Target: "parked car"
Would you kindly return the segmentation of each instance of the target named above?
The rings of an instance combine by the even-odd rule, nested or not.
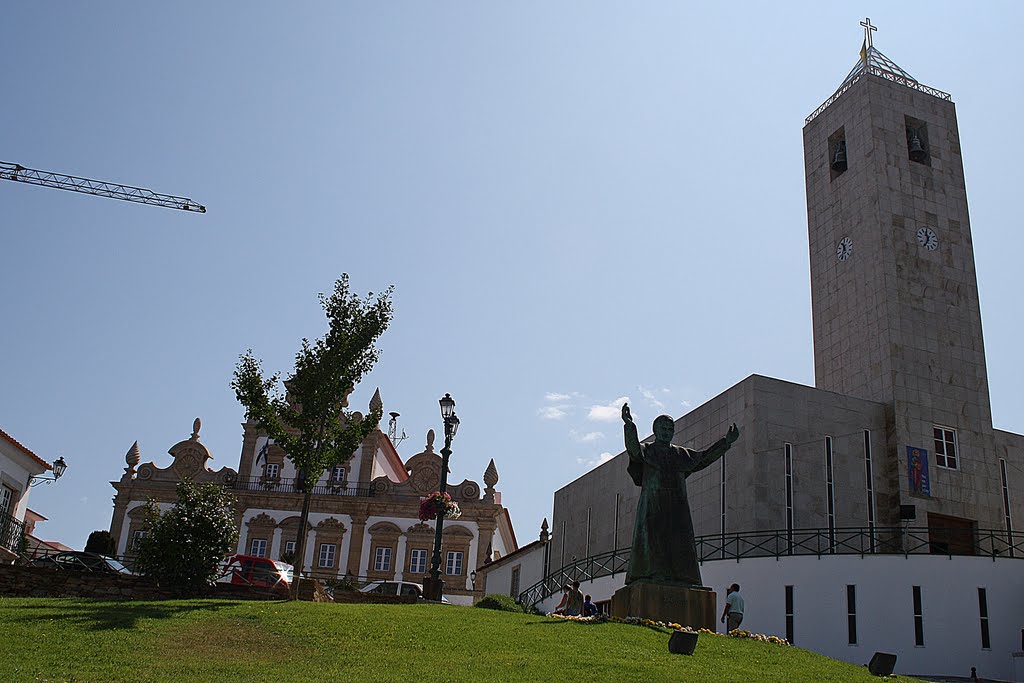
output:
[[[30,562],[31,566],[53,568],[67,571],[90,572],[125,575],[134,575],[134,573],[114,558],[96,553],[80,551],[68,551],[43,555],[33,558]]]
[[[417,583],[401,581],[374,581],[359,589],[360,592],[369,593],[374,593],[386,595],[413,596],[420,600],[424,599],[422,585]],[[442,596],[441,603],[449,603],[447,596]]]
[[[234,555],[227,558],[224,572],[226,581],[232,584],[270,588],[289,587],[293,579],[294,573],[294,567],[290,564],[268,558],[248,555]]]

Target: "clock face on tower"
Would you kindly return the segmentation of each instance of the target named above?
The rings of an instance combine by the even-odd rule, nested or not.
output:
[[[926,227],[922,227],[917,230],[916,236],[919,245],[929,250],[935,250],[938,245],[937,234],[930,228]]]
[[[852,240],[847,235],[839,241],[836,251],[837,258],[841,261],[845,261],[852,255],[853,247]]]

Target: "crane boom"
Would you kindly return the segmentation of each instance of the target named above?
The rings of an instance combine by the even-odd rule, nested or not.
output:
[[[26,168],[18,164],[0,161],[0,179],[65,190],[139,203],[201,213],[207,212],[205,207],[188,198],[154,192],[148,189]]]

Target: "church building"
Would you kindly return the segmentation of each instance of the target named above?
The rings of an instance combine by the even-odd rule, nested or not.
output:
[[[433,429],[428,433],[424,450],[403,461],[390,437],[377,428],[367,436],[349,461],[325,472],[314,487],[308,524],[303,565],[308,575],[329,581],[345,579],[360,583],[381,580],[421,583],[430,566],[435,534],[435,521],[421,522],[418,517],[420,499],[439,489],[442,458],[435,450]],[[137,441],[127,453],[125,472],[119,481],[111,482],[116,491],[110,532],[117,544],[117,555],[131,557],[136,540],[144,533],[144,504],[155,498],[164,509],[173,505],[176,485],[184,479],[221,484],[237,498],[236,517],[239,530],[237,553],[282,559],[292,556],[296,549],[303,495],[298,489],[297,471],[285,452],[250,422],[244,423],[239,469],[224,467],[215,471],[208,466],[213,454],[200,442],[200,422],[197,417],[191,436],[168,449],[173,460],[165,468],[151,462],[140,465],[141,456]],[[501,493],[495,489],[500,476],[492,459],[483,475],[484,489],[475,480],[449,481],[448,492],[461,508],[460,517],[445,521],[442,532],[441,572],[446,596],[454,604],[470,604],[482,594],[483,584],[474,585],[478,568],[518,548],[508,510],[501,504]],[[382,409],[381,396],[376,392],[370,404]]]
[[[869,20],[860,60],[835,92],[807,118],[803,129],[812,303],[815,387],[754,374],[675,421],[674,444],[705,449],[737,422],[742,434],[727,455],[686,482],[704,583],[718,592],[719,608],[728,584],[739,582],[748,608],[741,628],[789,638],[794,644],[858,664],[866,664],[876,650],[898,654],[897,672],[923,675],[966,674],[973,665],[985,677],[1010,678],[1024,629],[1024,537],[1013,526],[1024,514],[1019,478],[1024,464],[1024,436],[993,427],[976,275],[956,109],[949,95],[919,82],[873,46]],[[544,580],[519,590],[519,599],[550,609],[558,586],[576,578],[599,601],[623,585],[639,491],[627,473],[625,452],[555,492]]]

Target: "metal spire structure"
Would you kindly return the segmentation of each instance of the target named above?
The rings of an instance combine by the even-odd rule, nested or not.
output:
[[[871,33],[878,29],[867,19],[859,24],[864,27],[865,36],[858,61],[833,95],[806,118],[805,123],[809,123],[865,75],[873,75],[908,87],[947,101],[952,99],[949,94],[922,84],[873,46]]]
[[[5,180],[72,191],[87,194],[121,200],[205,214],[207,208],[188,198],[158,193],[148,189],[38,170],[24,167],[19,164],[0,161],[0,180]]]

